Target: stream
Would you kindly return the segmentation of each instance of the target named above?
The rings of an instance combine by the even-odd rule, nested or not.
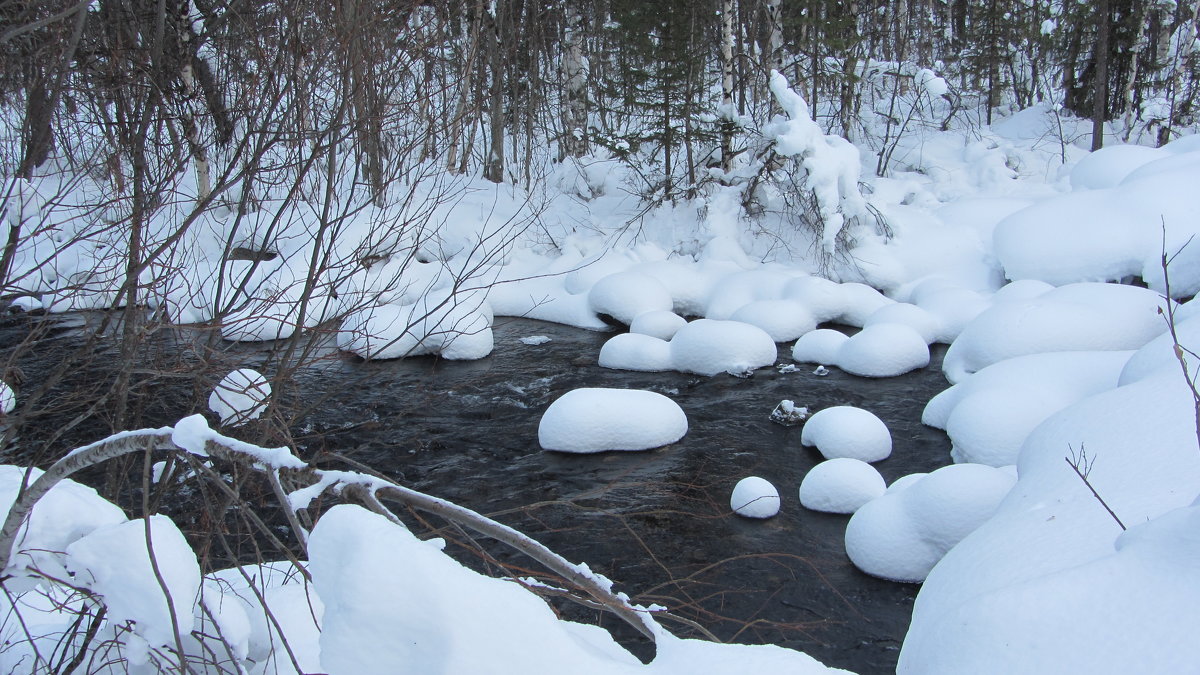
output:
[[[699,622],[724,640],[768,642],[803,650],[826,664],[865,673],[893,672],[918,586],[886,582],[858,572],[844,553],[843,536],[848,517],[809,511],[800,505],[797,490],[804,475],[823,457],[800,444],[801,426],[785,427],[768,421],[769,412],[783,398],[814,411],[839,404],[868,408],[885,422],[893,435],[893,456],[875,465],[889,483],[899,477],[949,464],[950,443],[944,433],[919,423],[924,404],[947,385],[939,367],[946,347],[935,344],[930,367],[892,379],[863,379],[830,367],[828,376],[813,375],[811,364],[789,374],[762,368],[750,379],[610,370],[595,365],[600,347],[611,335],[537,321],[501,318],[495,327],[496,349],[490,357],[469,363],[426,358],[368,363],[345,354],[299,376],[299,392],[335,389],[338,402],[308,414],[298,442],[305,457],[330,450],[345,454],[409,486],[454,501],[510,524],[574,561],[584,561],[641,604],[658,603]],[[541,451],[536,432],[541,414],[554,399],[578,387],[636,388],[657,391],[675,400],[688,415],[689,431],[680,442],[651,451],[576,455]],[[731,515],[728,498],[735,482],[751,474],[770,480],[781,493],[781,514],[763,522]],[[547,343],[530,347],[519,340],[533,335],[550,337]],[[361,386],[339,387],[344,378],[365,375]],[[779,364],[791,363],[789,348],[781,346]],[[611,618],[602,624],[620,633],[620,624]],[[671,629],[688,629],[664,620]]]
[[[893,673],[918,586],[886,582],[858,572],[843,551],[846,516],[818,513],[802,508],[796,491],[805,474],[822,459],[818,451],[800,445],[801,426],[783,427],[767,419],[782,398],[815,411],[839,404],[869,409],[886,423],[893,436],[893,456],[875,465],[887,481],[949,464],[950,443],[944,433],[919,423],[924,404],[947,385],[939,367],[946,347],[934,345],[930,367],[895,378],[867,380],[832,368],[822,377],[803,363],[794,373],[762,368],[750,378],[609,370],[595,365],[601,345],[612,335],[526,319],[498,318],[493,355],[477,361],[459,362],[427,358],[368,362],[321,344],[321,356],[297,372],[284,409],[301,412],[291,427],[300,456],[320,466],[346,468],[345,456],[403,484],[493,516],[611,579],[639,605],[658,604],[700,624],[723,640],[777,644],[801,650],[829,665],[863,673]],[[575,455],[541,451],[536,437],[539,419],[551,401],[579,386],[656,390],[677,402],[689,417],[689,432],[680,442],[651,451]],[[0,349],[7,351],[37,322],[52,321],[57,328],[21,362],[27,382],[59,360],[55,352],[82,332],[86,319],[70,315],[54,317],[11,317],[0,322]],[[211,385],[180,367],[178,376],[166,371],[142,415],[151,423],[169,424],[192,411]],[[731,515],[728,499],[735,482],[748,475],[764,476],[781,492],[781,514],[764,522]],[[568,604],[560,607],[567,618],[599,622],[642,658],[652,656],[652,646],[617,619]],[[273,344],[223,344],[222,365],[259,367],[272,376]],[[498,561],[525,567],[527,559],[484,546]],[[691,627],[663,618],[663,624],[681,636],[700,637]],[[457,558],[485,572],[506,574],[486,560]],[[92,441],[105,433],[88,423],[73,431]],[[30,432],[61,423],[45,412]],[[545,335],[550,341],[533,347],[520,338]],[[780,345],[778,364],[790,363],[790,346]],[[97,354],[117,351],[110,341]],[[20,443],[9,449],[18,458]]]

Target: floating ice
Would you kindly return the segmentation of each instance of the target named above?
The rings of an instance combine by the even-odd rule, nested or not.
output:
[[[545,344],[551,341],[550,337],[543,335],[537,335],[535,336],[530,336],[519,338],[520,342],[526,345],[533,346],[537,346]]]

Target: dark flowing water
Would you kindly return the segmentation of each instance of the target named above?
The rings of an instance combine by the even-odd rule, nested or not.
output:
[[[821,378],[807,365],[790,374],[762,368],[751,378],[615,371],[595,365],[606,335],[530,320],[500,319],[495,328],[496,349],[491,357],[468,363],[424,358],[370,363],[326,348],[322,359],[298,371],[285,410],[312,408],[292,425],[300,455],[324,466],[347,467],[335,454],[363,463],[405,485],[463,504],[522,530],[573,561],[582,561],[611,579],[639,605],[659,604],[700,623],[723,640],[780,644],[802,650],[828,664],[864,673],[893,672],[918,586],[879,581],[856,570],[843,552],[845,517],[801,508],[796,490],[807,471],[822,459],[815,450],[800,446],[801,427],[782,427],[767,418],[782,398],[815,411],[833,405],[854,405],[872,411],[888,425],[895,445],[891,458],[875,464],[889,482],[908,473],[931,470],[949,462],[949,441],[942,432],[920,425],[920,413],[927,400],[947,385],[939,370],[944,347],[935,347],[931,367],[899,377],[879,380],[855,377],[834,369]],[[661,392],[676,401],[689,416],[689,433],[678,443],[652,451],[574,455],[541,451],[536,437],[540,417],[552,400],[578,387],[640,388]],[[178,355],[178,374],[159,368],[140,405],[147,424],[168,424],[196,409],[223,367],[258,367],[273,377],[273,345],[222,345],[215,356],[176,334],[167,350]],[[33,324],[54,325],[50,334],[20,361],[29,387],[68,350],[84,321],[83,317],[11,318],[0,323],[0,347],[9,351]],[[762,475],[779,489],[783,505],[779,516],[760,522],[730,514],[728,499],[735,482],[748,475]],[[568,610],[570,617],[601,622],[644,658],[651,648],[615,619]],[[109,380],[96,376],[92,385],[71,389],[85,403],[102,394]],[[101,418],[73,430],[83,443],[104,435]],[[117,348],[102,341],[90,368],[102,367]],[[53,429],[62,422],[50,408],[33,429]],[[527,560],[486,547],[503,563],[529,565]],[[664,620],[678,635],[697,636],[689,627]],[[552,340],[532,347],[519,340],[537,334]],[[789,363],[789,348],[781,345],[779,363]],[[200,378],[190,373],[200,366],[208,369]],[[64,400],[56,391],[46,401]]]
[[[867,380],[833,369],[824,377],[813,375],[811,365],[789,374],[762,368],[752,378],[616,371],[596,366],[598,351],[609,336],[536,321],[501,319],[495,329],[496,349],[491,357],[472,363],[428,359],[368,363],[346,356],[304,376],[298,390],[310,392],[337,385],[342,378],[370,374],[364,382],[339,394],[335,404],[313,412],[306,421],[308,436],[298,439],[308,454],[335,449],[406,484],[491,515],[528,533],[570,559],[586,562],[641,604],[661,604],[704,624],[722,639],[776,643],[803,650],[828,664],[864,673],[893,672],[918,586],[884,582],[857,571],[844,554],[843,535],[848,517],[812,512],[800,506],[797,491],[802,478],[822,457],[800,443],[801,427],[783,427],[767,420],[777,402],[787,398],[814,411],[834,405],[855,405],[872,411],[887,424],[895,441],[892,457],[876,465],[887,480],[948,464],[949,442],[944,434],[919,423],[921,410],[930,397],[947,386],[939,368],[944,347],[936,347],[931,367],[896,378]],[[690,429],[680,442],[652,451],[574,455],[541,451],[536,437],[539,419],[550,402],[570,390],[583,386],[650,389],[671,397],[687,412]],[[781,491],[781,515],[763,522],[731,515],[728,500],[735,482],[751,474],[769,479]],[[540,346],[524,345],[519,337],[547,335],[552,341]]]

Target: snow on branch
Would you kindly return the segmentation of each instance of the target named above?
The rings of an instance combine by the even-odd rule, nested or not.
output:
[[[795,158],[806,174],[798,188],[812,198],[806,215],[819,221],[811,224],[819,229],[822,249],[825,255],[833,256],[840,236],[847,227],[860,222],[873,222],[875,217],[859,188],[861,169],[859,150],[846,139],[824,133],[813,118],[808,105],[801,95],[791,88],[785,76],[775,70],[771,72],[770,89],[789,119],[777,119],[766,131],[767,136],[774,138],[776,153]]]

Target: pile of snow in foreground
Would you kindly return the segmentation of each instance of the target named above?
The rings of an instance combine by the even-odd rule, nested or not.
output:
[[[174,667],[176,636],[169,612],[173,608],[180,640],[191,665],[206,664],[222,672],[279,673],[320,672],[336,675],[380,675],[398,672],[527,674],[561,672],[590,674],[657,673],[668,675],[754,671],[812,674],[846,672],[827,668],[805,654],[774,646],[729,645],[678,639],[660,630],[655,660],[644,666],[598,627],[559,620],[550,607],[518,582],[481,576],[444,555],[441,540],[421,541],[402,526],[356,506],[337,505],[323,515],[309,537],[311,585],[287,562],[258,565],[201,576],[195,554],[170,519],[154,515],[149,522],[159,577],[151,567],[143,521],[125,521],[120,511],[77,483],[66,481],[54,488],[38,506],[6,574],[6,593],[0,596],[0,669],[19,673],[35,662],[35,653],[52,654],[67,634],[82,630],[72,623],[85,606],[79,595],[29,571],[31,561],[43,572],[73,576],[73,583],[96,593],[109,611],[86,657],[112,663],[119,671],[157,672]],[[4,465],[0,469],[0,502],[12,503],[25,470]],[[171,592],[169,606],[159,580]]]
[[[665,396],[652,391],[593,388],[583,388],[570,391],[552,403],[541,418],[537,432],[542,449],[576,453],[592,453],[613,450],[643,450],[660,447],[678,441],[689,429],[685,413],[675,402]]]
[[[801,435],[801,443],[806,446],[815,446],[826,459],[843,458],[853,458],[865,462],[881,461],[891,455],[892,438],[885,424],[871,412],[851,406],[836,406],[821,410],[811,416],[803,428]]]
[[[900,672],[1186,672],[1195,668],[1196,603],[1200,602],[1200,575],[1194,563],[1200,549],[1197,497],[1200,492],[1200,449],[1197,445],[1193,400],[1176,363],[1119,387],[1083,400],[1049,417],[1024,441],[1018,464],[1019,481],[991,519],[955,547],[929,575],[917,599],[912,625],[900,658]],[[1067,463],[1070,457],[1080,460],[1086,451],[1089,482],[1129,529],[1125,533]]]
[[[777,489],[767,480],[757,476],[751,476],[741,479],[735,486],[730,497],[730,505],[732,510],[739,515],[751,518],[763,519],[772,517],[778,514],[780,507],[780,499]]]

